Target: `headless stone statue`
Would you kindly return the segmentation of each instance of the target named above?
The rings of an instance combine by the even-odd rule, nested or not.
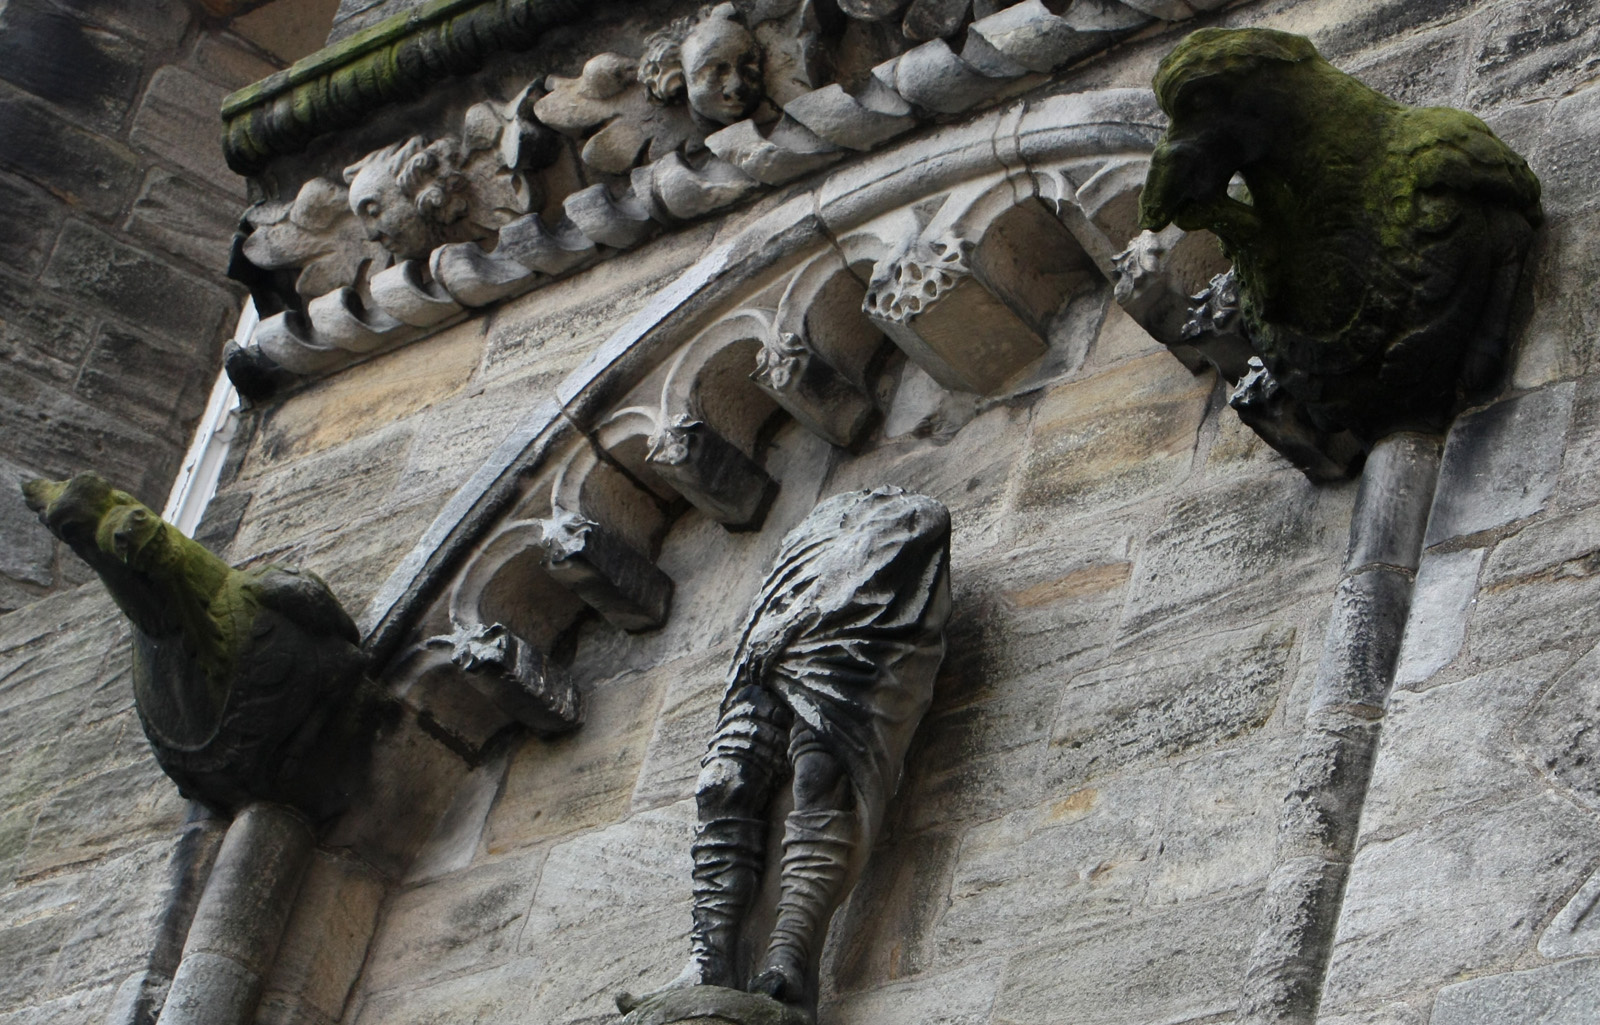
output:
[[[814,1011],[821,947],[830,919],[858,876],[899,780],[909,741],[931,701],[933,681],[944,652],[943,630],[949,611],[949,515],[941,503],[894,488],[843,494],[823,502],[786,537],[754,604],[729,672],[727,689],[697,785],[699,823],[694,844],[694,904],[690,962],[674,982],[640,999],[624,994],[617,1001],[632,1025],[694,1020],[707,1014],[747,1024],[809,1022]],[[747,987],[737,973],[735,946],[761,879],[771,800],[787,766],[792,769],[794,809],[785,820],[777,917],[766,950]]]

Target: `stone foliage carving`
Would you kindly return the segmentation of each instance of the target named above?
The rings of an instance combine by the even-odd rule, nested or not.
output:
[[[242,273],[300,274],[300,290],[281,315],[266,317],[238,365],[316,375],[425,335],[466,307],[480,307],[522,293],[669,227],[714,213],[853,154],[878,148],[936,115],[970,111],[1016,81],[1075,62],[1161,17],[1188,17],[1188,5],[1076,0],[1057,12],[1040,1],[961,6],[965,40],[959,53],[943,38],[933,38],[851,76],[848,90],[830,65],[834,40],[862,25],[933,9],[931,4],[891,5],[831,24],[812,0],[745,0],[708,7],[656,34],[641,57],[602,53],[575,78],[554,78],[482,122],[498,126],[500,144],[469,124],[458,140],[407,141],[358,162],[348,201],[367,210],[348,219],[337,209],[337,183],[313,183],[304,199],[259,206],[248,218],[257,230],[244,242]],[[569,135],[588,174],[606,179],[565,195],[555,216],[537,209],[538,173],[551,139]],[[419,188],[399,173],[417,159],[435,166],[418,174]],[[506,138],[525,143],[512,156]]]
[[[92,567],[133,626],[133,683],[138,714],[158,762],[185,795],[228,813],[259,799],[293,804],[319,818],[337,811],[348,798],[364,741],[351,701],[367,664],[356,627],[324,583],[312,573],[271,565],[242,571],[233,568],[94,473],[83,473],[65,482],[33,481],[24,486],[26,500],[44,524]]]
[[[1302,37],[1264,29],[1206,29],[1190,35],[1163,60],[1155,78],[1156,94],[1172,125],[1154,153],[1141,202],[1141,226],[1152,231],[1171,225],[1214,232],[1235,264],[1241,328],[1262,365],[1239,407],[1260,411],[1277,392],[1299,404],[1308,431],[1329,437],[1350,431],[1364,446],[1396,430],[1440,431],[1464,400],[1496,382],[1503,362],[1511,303],[1528,243],[1542,218],[1538,182],[1524,161],[1471,114],[1446,108],[1408,108],[1335,69]],[[1236,173],[1249,191],[1241,198],[1228,190]]]
[[[892,487],[828,498],[786,536],[752,608],[728,674],[727,688],[697,787],[699,823],[693,848],[694,904],[690,962],[674,983],[644,998],[618,997],[631,1023],[664,1020],[656,1009],[682,989],[707,987],[760,993],[810,1016],[815,1006],[818,962],[829,921],[854,882],[896,787],[912,735],[931,701],[933,680],[944,653],[944,626],[949,613],[949,514],[939,502]],[[790,769],[795,808],[785,819],[777,916],[762,958],[747,987],[734,950],[763,871],[770,801]]]

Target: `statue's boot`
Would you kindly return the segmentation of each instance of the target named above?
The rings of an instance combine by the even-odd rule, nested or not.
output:
[[[810,989],[829,921],[844,894],[856,844],[859,821],[854,811],[796,811],[787,816],[783,848],[781,885],[776,922],[761,970],[753,979],[750,988],[785,1003],[809,1007],[816,995]]]
[[[740,927],[757,887],[764,864],[767,821],[760,819],[726,817],[700,823],[691,850],[694,864],[691,957],[680,975],[666,985],[639,996],[623,993],[616,996],[618,1008],[626,1013],[650,999],[670,991],[700,985],[735,987],[734,955]]]

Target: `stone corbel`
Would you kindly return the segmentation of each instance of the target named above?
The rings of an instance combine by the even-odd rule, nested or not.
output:
[[[757,358],[756,368],[749,378],[807,429],[835,446],[848,447],[858,441],[876,411],[872,399],[795,334],[785,332],[778,336],[766,339]]]
[[[428,638],[425,645],[447,651],[453,664],[459,668],[469,683],[507,715],[541,735],[552,735],[570,731],[582,723],[581,699],[575,685],[534,646],[511,632],[505,625],[496,623],[487,625],[454,625],[452,633]]]
[[[1018,205],[1012,199],[1009,181],[948,197],[943,207],[919,233],[895,246],[875,265],[863,305],[864,312],[918,365],[947,389],[993,394],[1047,350],[1048,324],[1073,288],[1072,274],[1085,263],[1080,246],[1044,205],[1030,199]]]
[[[666,622],[673,593],[673,581],[649,559],[607,527],[579,513],[557,508],[545,525],[543,566],[547,573],[619,629],[634,633],[658,628]]]
[[[777,484],[761,467],[705,422],[680,414],[651,438],[647,461],[653,470],[698,509],[733,530],[758,528],[777,489]]]

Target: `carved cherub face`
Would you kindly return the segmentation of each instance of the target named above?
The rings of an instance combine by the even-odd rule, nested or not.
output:
[[[731,124],[750,115],[760,103],[763,94],[762,55],[754,37],[735,17],[731,5],[722,5],[710,12],[692,28],[682,43],[681,50],[689,104],[694,111],[709,120],[722,124]]]
[[[346,168],[345,177],[349,185],[349,204],[369,237],[401,258],[422,258],[445,239],[441,228],[459,219],[465,213],[464,180],[456,166],[455,149],[444,141],[425,147],[420,136],[386,148]]]

